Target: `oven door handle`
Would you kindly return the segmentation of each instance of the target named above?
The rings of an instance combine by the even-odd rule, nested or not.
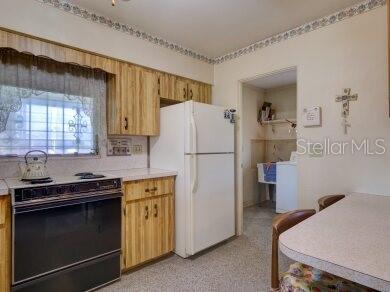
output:
[[[29,205],[21,206],[14,206],[14,214],[19,214],[32,212],[36,211],[45,210],[64,207],[69,206],[82,204],[101,201],[117,198],[121,198],[123,194],[119,192],[111,194],[103,195],[93,195],[88,197],[84,197],[72,199],[65,200],[61,201],[47,202],[40,204]]]

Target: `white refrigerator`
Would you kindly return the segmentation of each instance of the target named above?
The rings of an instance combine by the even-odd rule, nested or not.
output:
[[[175,253],[185,258],[223,241],[235,235],[235,195],[234,172],[234,124],[224,117],[225,108],[206,104],[191,101],[162,108],[160,122],[160,136],[151,138],[150,149],[150,167],[155,168],[177,170],[175,201]]]

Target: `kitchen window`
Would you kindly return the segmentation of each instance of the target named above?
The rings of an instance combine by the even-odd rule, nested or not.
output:
[[[101,127],[101,109],[106,93],[106,77],[105,72],[71,64],[60,63],[46,58],[20,53],[10,49],[0,49],[0,156],[22,156],[30,150],[42,150],[51,155],[84,155],[89,154],[94,155],[98,154],[99,140],[103,135]]]

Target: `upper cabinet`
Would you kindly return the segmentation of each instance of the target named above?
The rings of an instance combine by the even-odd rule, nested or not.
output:
[[[212,93],[212,89],[211,85],[203,83],[201,83],[199,89],[199,102],[208,103],[206,104],[211,104]]]
[[[186,80],[182,78],[177,78],[176,80],[175,91],[175,98],[174,100],[181,102],[183,102],[189,100],[188,91],[188,84]]]
[[[159,116],[160,100],[158,94],[158,77],[157,73],[151,70],[125,63],[121,63],[120,76],[110,76],[108,80],[108,96],[107,107],[108,135],[133,135],[154,136],[159,134]]]
[[[134,131],[135,135],[141,135],[154,136],[159,135],[160,101],[158,94],[158,77],[155,71],[139,67],[135,67],[134,75],[135,89],[134,101],[133,115]]]
[[[158,93],[159,97],[164,99],[171,100],[176,100],[176,76],[166,73],[159,72],[158,75]]]
[[[188,81],[188,94],[189,100],[191,100],[199,102],[200,100],[200,83],[194,81],[190,81],[189,83]]]
[[[176,91],[175,97],[175,101],[182,102],[190,100],[193,100],[197,102],[201,102],[211,104],[211,85],[191,80],[182,78],[177,78],[175,87]]]

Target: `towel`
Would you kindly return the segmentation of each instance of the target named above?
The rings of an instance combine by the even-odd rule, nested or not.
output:
[[[265,181],[268,182],[276,182],[276,163],[266,163],[268,164],[263,164],[264,178]]]

